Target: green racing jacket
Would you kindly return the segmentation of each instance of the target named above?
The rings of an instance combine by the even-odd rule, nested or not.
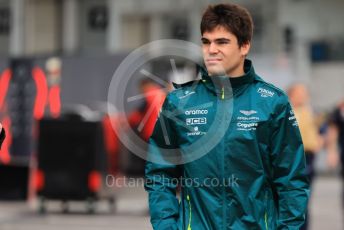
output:
[[[304,221],[309,194],[309,186],[305,171],[305,161],[303,145],[296,120],[287,97],[283,91],[264,81],[256,75],[251,60],[245,60],[245,75],[238,78],[208,76],[207,72],[203,70],[201,79],[181,85],[167,95],[149,142],[148,155],[145,171],[145,188],[149,196],[149,204],[152,227],[159,230],[168,229],[206,230],[221,229],[299,229]],[[170,157],[175,153],[181,159],[180,163],[172,162]],[[221,83],[230,78],[230,85]],[[199,154],[198,158],[191,154]],[[192,148],[198,149],[192,153]],[[189,159],[190,153],[194,158]],[[173,150],[168,153],[164,151]]]

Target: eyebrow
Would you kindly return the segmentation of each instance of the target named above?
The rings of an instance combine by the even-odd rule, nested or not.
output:
[[[230,39],[228,38],[218,38],[213,40],[216,42],[230,42]],[[202,37],[201,40],[204,41],[210,41],[210,40],[204,37]]]

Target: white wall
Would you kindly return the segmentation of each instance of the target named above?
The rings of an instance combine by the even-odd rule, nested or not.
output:
[[[61,37],[60,30],[60,26],[59,9],[56,1],[52,0],[26,0],[25,31],[25,54],[31,55],[52,53],[56,51],[60,48]]]
[[[89,11],[92,7],[97,6],[107,6],[107,0],[79,0],[79,7],[80,7],[79,11],[80,13],[79,17],[80,40],[79,42],[80,46],[80,50],[82,54],[90,54],[94,55],[99,54],[106,54],[106,30],[94,30],[90,28],[88,23]],[[111,9],[107,12],[110,13]]]
[[[344,39],[344,27],[342,24],[344,17],[343,11],[344,7],[344,0],[329,0],[325,1],[321,0],[279,0],[278,8],[280,28],[282,29],[286,26],[290,26],[294,29],[295,35],[295,47],[294,52],[290,56],[294,63],[293,67],[295,75],[294,81],[303,82],[311,89],[312,103],[316,110],[323,111],[330,110],[340,99],[344,97],[344,63],[331,63],[313,64],[310,60],[309,42],[324,39],[333,39],[337,40]]]
[[[279,10],[280,24],[281,26],[290,25],[294,27],[298,38],[307,39],[320,39],[324,37],[334,37],[339,36],[344,37],[344,26],[341,25],[344,20],[344,16],[343,12],[344,6],[344,0],[301,0],[297,1],[293,0],[279,0]]]
[[[107,37],[107,44],[109,53],[115,53],[126,48],[133,48],[144,41],[148,42],[159,39],[171,38],[171,23],[174,18],[187,18],[189,25],[189,33],[191,41],[198,43],[200,42],[199,26],[201,14],[206,4],[206,1],[194,0],[139,0],[108,0],[110,13],[116,15],[111,15],[109,33]],[[143,28],[137,29],[138,32],[130,31],[138,26],[138,22],[128,20],[128,16],[136,15],[136,18],[143,18],[145,22],[141,23]],[[133,40],[132,45],[128,44],[129,41],[124,41],[124,38],[131,34],[141,37],[140,38],[134,39],[129,37],[128,39]],[[145,34],[139,31],[144,29]],[[115,33],[119,35],[114,36]]]
[[[255,70],[255,72],[267,82],[268,82],[285,91],[293,82],[297,81],[296,75],[292,68],[293,62],[287,56],[281,55],[278,56],[274,55],[251,55],[247,58],[252,59]]]
[[[330,64],[318,64],[313,66],[310,86],[311,94],[312,99],[314,107],[319,110],[323,110],[327,111],[333,109],[333,106],[337,104],[340,100],[344,99],[344,63],[334,63]]]

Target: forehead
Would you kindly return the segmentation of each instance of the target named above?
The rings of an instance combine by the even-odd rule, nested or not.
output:
[[[211,40],[215,39],[222,38],[236,39],[236,36],[227,29],[225,27],[221,26],[218,26],[216,27],[210,31],[205,31],[202,36],[202,38],[205,38]]]

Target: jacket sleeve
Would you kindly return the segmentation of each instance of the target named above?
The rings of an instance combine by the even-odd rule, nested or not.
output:
[[[273,186],[278,202],[278,216],[277,229],[293,229],[298,230],[304,223],[309,195],[309,184],[305,169],[305,158],[303,145],[297,122],[288,100],[284,98],[282,103],[277,106],[275,115],[273,119],[273,129],[271,137],[271,143],[273,174]]]
[[[175,124],[174,119],[170,118],[168,115],[171,111],[167,97],[155,125],[153,133],[148,142],[148,156],[145,169],[145,188],[148,193],[149,205],[151,219],[151,223],[154,229],[159,230],[173,230],[178,229],[177,225],[177,221],[179,217],[179,203],[176,194],[177,182],[181,174],[180,166],[167,162],[169,161],[164,162],[164,158],[168,157],[177,147]],[[154,162],[150,161],[154,158]],[[157,161],[158,159],[158,163],[153,163]]]

